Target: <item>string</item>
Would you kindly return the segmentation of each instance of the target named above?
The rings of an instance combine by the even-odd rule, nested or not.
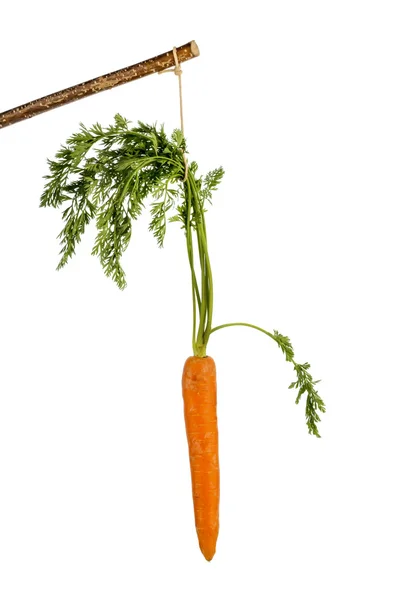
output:
[[[184,130],[183,107],[182,82],[182,69],[178,59],[176,47],[174,45],[173,50],[173,54],[176,67],[159,72],[159,74],[167,73],[168,72],[172,72],[178,77],[179,89],[180,116],[181,130],[183,138],[184,136]],[[188,173],[188,162],[184,151],[182,151],[183,155],[184,162],[185,168],[185,173],[183,181],[184,182],[186,181]]]

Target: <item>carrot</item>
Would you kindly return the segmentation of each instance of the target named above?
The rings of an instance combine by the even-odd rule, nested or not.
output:
[[[296,403],[305,395],[306,401],[306,423],[310,434],[319,437],[317,424],[320,420],[319,413],[325,412],[325,406],[315,387],[317,383],[310,374],[310,363],[296,363],[290,339],[276,331],[270,332],[256,325],[244,322],[234,322],[213,326],[214,289],[205,218],[207,207],[223,176],[223,168],[212,170],[204,177],[197,175],[198,166],[195,162],[185,163],[186,142],[181,131],[176,129],[169,139],[163,129],[140,122],[136,128],[130,128],[126,119],[116,114],[114,124],[104,130],[98,123],[89,129],[81,125],[80,131],[71,137],[56,155],[56,159],[49,162],[50,174],[41,197],[41,206],[63,207],[62,216],[65,224],[59,236],[61,245],[61,258],[57,268],[63,268],[75,253],[76,247],[91,220],[95,221],[98,231],[92,254],[98,257],[106,275],[114,280],[120,289],[126,288],[126,276],[121,264],[121,258],[131,239],[132,224],[139,216],[149,195],[154,198],[150,208],[151,221],[148,227],[162,248],[168,222],[178,222],[184,231],[190,271],[192,308],[192,356],[186,360],[182,380],[185,421],[189,451],[195,521],[200,548],[205,558],[210,561],[215,553],[219,527],[219,470],[216,401],[216,373],[214,360],[207,355],[207,346],[212,333],[233,326],[243,326],[260,331],[276,342],[295,372],[295,380],[288,386],[297,390]],[[164,312],[160,309],[159,318],[165,318]]]
[[[220,476],[219,467],[217,415],[216,406],[216,370],[214,361],[210,356],[202,357],[191,356],[185,361],[182,380],[182,385],[184,404],[184,413],[189,452],[195,522],[200,549],[206,560],[211,561],[215,553],[219,527]]]

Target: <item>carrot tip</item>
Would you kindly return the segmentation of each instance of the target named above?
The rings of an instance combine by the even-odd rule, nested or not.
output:
[[[215,549],[206,549],[200,548],[203,555],[206,560],[210,562],[213,558],[215,554]]]

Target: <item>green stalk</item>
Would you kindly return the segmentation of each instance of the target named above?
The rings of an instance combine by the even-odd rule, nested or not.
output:
[[[265,334],[276,342],[284,354],[287,361],[292,364],[296,374],[296,380],[290,384],[289,388],[293,388],[297,389],[297,396],[295,401],[297,405],[304,393],[306,397],[306,407],[305,411],[308,430],[310,434],[320,437],[317,424],[320,420],[320,416],[318,413],[325,413],[326,408],[324,402],[315,387],[319,380],[313,380],[309,371],[310,367],[310,363],[297,363],[294,358],[294,353],[292,345],[288,337],[281,335],[275,329],[273,334],[262,328],[255,325],[243,322],[235,322],[217,326],[212,329],[211,333],[227,327],[238,326],[243,326],[255,329]]]
[[[205,251],[205,256],[207,265],[208,283],[208,288],[209,292],[207,300],[208,309],[207,318],[206,330],[205,335],[205,344],[207,345],[211,331],[212,322],[213,306],[213,280],[210,259],[209,260],[207,237],[206,225],[204,211],[202,211],[202,228],[203,240]]]
[[[197,281],[194,267],[193,252],[192,236],[190,224],[191,220],[191,195],[189,186],[188,185],[187,198],[187,213],[186,234],[187,246],[192,282],[192,302],[193,316],[192,339],[192,346],[194,354],[196,354],[196,319],[197,315],[196,298],[200,311],[201,301]]]
[[[201,299],[195,272],[193,252],[192,234],[190,226],[191,214],[191,201],[190,192],[188,192],[188,200],[187,198],[188,206],[188,211],[186,227],[186,235],[188,255],[192,278],[192,285],[199,309],[200,311],[201,303]]]
[[[204,343],[206,347],[211,333],[212,322],[213,306],[213,281],[210,261],[208,251],[205,229],[205,222],[204,224],[204,230],[202,231],[204,248],[205,250],[205,258],[207,270],[208,280],[208,295],[207,302],[208,306],[207,315],[207,322],[206,326]],[[204,212],[203,215],[204,218]]]
[[[227,328],[225,327],[240,326],[244,326],[256,329],[257,330],[262,332],[268,336],[276,341],[276,339],[274,335],[266,330],[261,328],[258,326],[251,324],[243,322],[233,322],[235,323],[231,323],[220,325],[211,329],[210,334],[220,329]]]
[[[200,314],[199,327],[197,339],[198,347],[204,347],[204,326],[206,318],[207,306],[206,302],[207,288],[207,277],[205,269],[204,253],[200,241],[199,231],[197,233],[199,241],[199,249],[201,270],[202,290],[202,298]],[[204,350],[205,353],[205,347]]]
[[[201,297],[198,308],[199,310],[199,322],[194,350],[195,355],[200,356],[206,356],[206,348],[209,336],[211,332],[213,301],[213,284],[210,261],[208,253],[205,225],[204,211],[199,200],[197,186],[193,175],[189,170],[188,179],[188,201],[193,199],[193,204],[188,202],[188,214],[193,205],[194,217],[196,225],[197,249],[198,247],[200,269],[201,273]],[[189,264],[194,272],[193,260]],[[190,229],[190,222],[188,218],[187,224],[187,228]]]

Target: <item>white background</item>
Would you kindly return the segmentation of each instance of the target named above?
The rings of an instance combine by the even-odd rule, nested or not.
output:
[[[183,364],[191,349],[191,292],[183,232],[171,224],[163,251],[147,231],[148,213],[135,225],[133,240],[124,259],[129,286],[123,293],[103,275],[98,260],[89,255],[96,231],[90,230],[73,260],[62,272],[56,272],[61,212],[38,207],[47,161],[81,122],[109,124],[117,111],[133,121],[164,123],[168,133],[179,125],[177,81],[173,75],[153,76],[0,130],[1,208],[0,263],[1,274],[0,353],[0,596],[3,600],[214,599],[235,597],[255,599],[399,599],[399,456],[399,273],[400,103],[399,66],[400,48],[398,3],[394,1],[212,2],[36,2],[3,3],[1,11],[1,68],[0,111],[139,61],[195,39],[202,55],[184,65],[185,128],[191,156],[203,172],[223,164],[227,173],[208,213],[209,244],[215,279],[215,324],[243,319],[290,336],[299,362],[309,361],[327,407],[317,439],[307,434],[303,405],[294,405],[293,372],[274,342],[256,331],[238,328],[216,332],[207,348],[217,363],[221,470],[221,528],[216,557],[207,564],[198,549],[194,526],[180,384]]]

